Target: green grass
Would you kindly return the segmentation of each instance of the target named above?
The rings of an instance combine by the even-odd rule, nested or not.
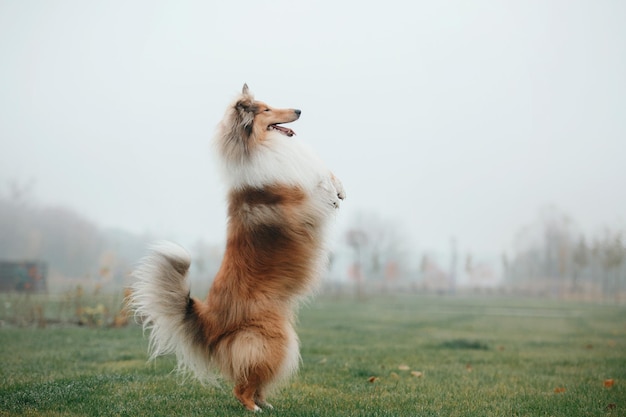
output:
[[[299,329],[302,347],[302,370],[284,389],[270,398],[276,409],[263,415],[307,416],[626,416],[626,307],[509,299],[439,298],[401,296],[372,299],[362,303],[347,299],[319,298],[301,310]],[[0,329],[0,416],[240,416],[246,414],[231,394],[231,386],[204,387],[193,381],[182,382],[172,371],[175,361],[168,357],[146,364],[146,342],[139,327],[134,325],[121,329],[49,326],[45,329],[5,327]],[[610,389],[603,385],[607,378],[616,381]],[[421,371],[422,377],[413,376],[410,371]],[[564,392],[556,393],[554,388],[565,388]]]

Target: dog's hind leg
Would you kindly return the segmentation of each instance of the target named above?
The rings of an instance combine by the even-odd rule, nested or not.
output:
[[[266,400],[266,394],[281,381],[295,372],[299,361],[298,341],[292,327],[286,323],[279,323],[274,328],[259,328],[254,331],[250,330],[240,331],[233,335],[227,345],[228,360],[223,361],[230,364],[230,378],[235,381],[234,396],[250,411],[261,411],[260,407],[273,408]]]
[[[265,398],[264,387],[260,386],[257,390],[255,394],[255,401],[256,405],[260,406],[261,408],[272,409],[274,408],[271,404],[267,402]]]
[[[235,396],[246,409],[255,412],[261,411],[261,409],[257,403],[259,397],[257,393],[261,384],[259,374],[251,373],[245,381],[242,381],[236,384],[233,391]]]

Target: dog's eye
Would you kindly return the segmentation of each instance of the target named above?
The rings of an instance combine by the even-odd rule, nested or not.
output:
[[[267,112],[271,111],[271,109],[267,108],[263,111]]]

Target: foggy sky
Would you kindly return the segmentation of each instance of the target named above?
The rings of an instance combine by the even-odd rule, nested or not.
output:
[[[225,200],[210,146],[213,131],[229,102],[246,81],[257,97],[277,107],[302,108],[302,118],[291,125],[298,139],[310,143],[344,183],[348,195],[338,219],[338,230],[345,228],[358,213],[373,212],[401,226],[418,249],[446,251],[453,236],[462,250],[496,254],[509,249],[518,230],[535,219],[540,209],[551,204],[568,214],[585,233],[594,234],[606,227],[626,227],[626,3],[622,1],[462,1],[308,2],[22,1],[0,0],[0,193],[7,193],[9,182],[33,183],[33,198],[41,204],[70,206],[98,224],[180,241],[183,245],[200,238],[220,244],[225,236]]]

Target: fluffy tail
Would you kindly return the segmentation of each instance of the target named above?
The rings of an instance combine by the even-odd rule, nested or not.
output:
[[[178,245],[168,242],[162,242],[151,247],[151,254],[144,258],[132,274],[136,280],[132,286],[132,292],[128,300],[136,315],[142,320],[144,331],[149,329],[149,349],[150,361],[158,356],[172,353],[176,354],[178,365],[177,369],[183,373],[192,373],[202,382],[214,383],[216,379],[208,349],[205,342],[205,335],[201,319],[194,304],[199,302],[190,297],[190,291],[186,277],[191,261],[189,254]]]

